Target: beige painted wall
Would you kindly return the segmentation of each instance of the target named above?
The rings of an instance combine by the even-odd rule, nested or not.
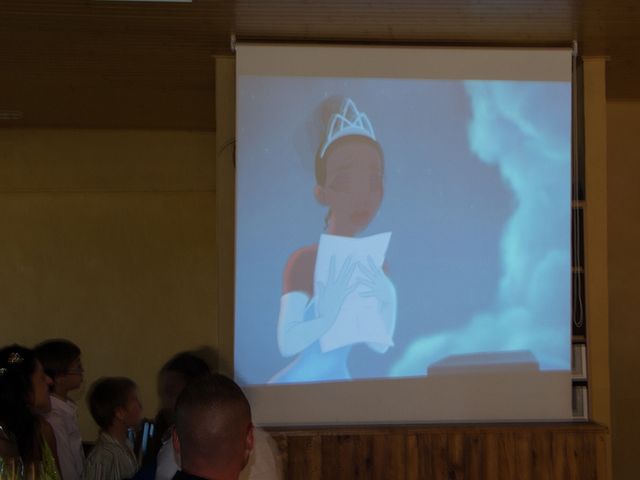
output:
[[[15,341],[30,346],[49,337],[67,337],[81,346],[86,373],[85,386],[76,396],[81,406],[80,421],[84,438],[94,438],[96,430],[82,398],[90,383],[101,375],[126,375],[138,382],[147,417],[156,411],[155,374],[163,362],[175,351],[204,345],[218,347],[216,313],[215,182],[215,134],[211,132],[47,130],[0,130],[0,345]]]
[[[634,480],[638,478],[637,467],[640,448],[640,416],[638,412],[640,405],[640,186],[640,103],[627,103],[609,102],[607,109],[608,133],[608,201],[609,283],[611,390],[613,473],[615,480]]]

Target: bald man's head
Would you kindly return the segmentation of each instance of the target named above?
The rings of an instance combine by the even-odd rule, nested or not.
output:
[[[178,398],[176,406],[176,428],[174,436],[174,445],[180,454],[182,469],[189,473],[203,476],[235,478],[246,464],[253,445],[253,436],[250,405],[240,387],[232,380],[221,374],[203,376],[189,384]]]

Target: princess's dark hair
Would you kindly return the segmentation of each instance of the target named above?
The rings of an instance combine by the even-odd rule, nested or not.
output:
[[[29,397],[32,392],[32,376],[36,369],[37,361],[33,350],[14,344],[0,349],[0,423],[14,435],[19,453],[24,462],[33,461],[37,456],[38,419],[29,406]]]

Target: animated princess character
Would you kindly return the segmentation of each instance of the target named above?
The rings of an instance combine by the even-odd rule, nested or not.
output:
[[[369,225],[378,211],[383,197],[383,178],[384,164],[383,153],[367,115],[358,111],[352,99],[346,99],[339,112],[332,114],[326,136],[316,155],[315,167],[316,183],[314,194],[319,203],[328,207],[326,219],[326,235],[321,236],[321,243],[301,248],[291,255],[285,268],[277,332],[279,350],[284,357],[298,356],[291,363],[272,378],[269,383],[313,382],[331,380],[347,380],[351,378],[347,362],[352,346],[356,343],[365,343],[376,352],[383,353],[391,346],[396,319],[396,297],[395,288],[383,269],[385,244],[381,255],[325,255],[325,275],[320,282],[318,276],[323,245],[341,245],[366,240],[355,237]],[[350,332],[347,339],[328,339],[337,331]],[[369,302],[375,304],[375,310],[366,310],[361,306]],[[369,331],[378,331],[373,336],[361,334]]]

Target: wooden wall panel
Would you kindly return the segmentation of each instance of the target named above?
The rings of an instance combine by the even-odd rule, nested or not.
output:
[[[314,436],[292,437],[288,439],[284,436],[279,437],[286,443],[288,442],[283,463],[285,470],[286,478],[307,478],[310,480],[320,480],[322,477],[321,462],[321,440],[320,436]]]
[[[553,424],[545,425],[531,424],[525,425],[392,427],[349,429],[350,428],[286,431],[271,430],[282,451],[287,480],[343,479],[348,480],[367,479],[404,480],[607,480],[605,427],[589,424]]]
[[[482,459],[484,464],[482,470],[484,474],[483,478],[490,479],[492,478],[499,479],[500,463],[498,455],[498,439],[495,434],[489,433],[484,436],[484,442],[485,446],[483,458]]]
[[[446,460],[447,464],[447,471],[450,477],[458,479],[465,479],[470,477],[465,476],[465,465],[464,436],[462,432],[456,432],[449,435],[445,435],[445,439],[447,443],[447,456]]]
[[[532,459],[532,478],[553,478],[553,471],[552,464],[545,459],[552,458],[552,433],[548,431],[536,431],[532,433],[531,453]]]
[[[414,434],[408,434],[406,437],[405,447],[406,469],[406,480],[417,480],[421,478],[425,478],[424,472],[420,471],[419,452],[422,451],[419,443],[418,436]]]
[[[517,477],[521,480],[532,480],[533,477],[532,472],[533,467],[532,448],[532,434],[529,432],[520,432],[513,434],[513,439],[516,463],[515,461],[515,472],[521,472]]]
[[[465,445],[464,450],[464,479],[477,479],[482,478],[483,473],[483,464],[484,448],[483,435],[474,432],[472,432],[463,436]]]
[[[370,479],[375,480],[399,480],[407,478],[407,472],[406,437],[401,434],[391,434],[387,435],[375,435],[371,436],[372,449],[371,452],[371,464],[372,466]]]
[[[513,479],[521,474],[517,468],[516,452],[513,432],[504,432],[506,433],[495,432],[494,435],[497,436],[498,454],[498,479],[503,480]]]
[[[609,56],[607,88],[609,98],[638,100],[640,73],[640,29],[640,11],[635,0],[554,0],[443,0],[433,1],[415,0],[395,1],[329,0],[198,0],[191,3],[117,2],[78,0],[1,0],[0,11],[0,127],[50,127],[215,129],[213,55],[230,55],[231,33],[241,40],[314,42],[495,44],[544,45],[568,44],[577,39],[582,54]],[[20,112],[21,118],[2,121],[3,113]]]

